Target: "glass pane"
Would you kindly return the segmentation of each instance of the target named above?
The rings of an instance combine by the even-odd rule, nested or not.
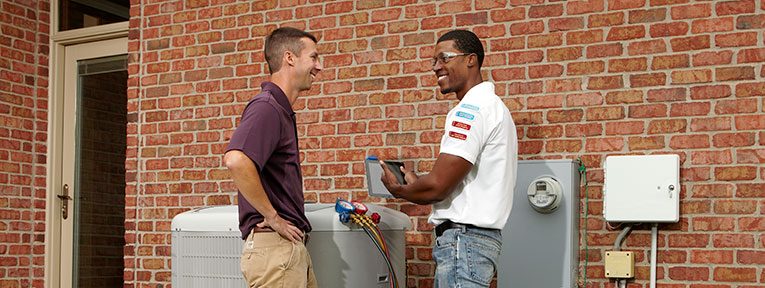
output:
[[[125,168],[127,108],[127,84],[126,55],[78,61],[78,87],[77,122],[76,191],[74,232],[76,236],[74,242],[73,287],[123,287],[123,259],[125,207]]]
[[[129,0],[59,0],[59,31],[63,31],[120,22],[129,21]]]

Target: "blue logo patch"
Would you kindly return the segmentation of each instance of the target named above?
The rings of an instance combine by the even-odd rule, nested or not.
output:
[[[466,104],[461,104],[460,107],[465,108],[470,110],[479,111],[479,107],[477,106],[465,103]]]
[[[458,111],[456,114],[457,117],[466,118],[464,119],[472,120],[476,117],[472,114],[461,111]]]

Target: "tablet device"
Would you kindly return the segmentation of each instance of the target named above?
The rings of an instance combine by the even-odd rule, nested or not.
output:
[[[378,158],[373,156],[370,156],[365,159],[366,180],[368,189],[368,194],[371,196],[389,198],[393,198],[393,197],[383,184],[381,180],[383,171]],[[383,161],[396,177],[400,184],[406,184],[404,176],[399,167],[403,167],[404,163],[397,161],[391,161],[387,160]]]

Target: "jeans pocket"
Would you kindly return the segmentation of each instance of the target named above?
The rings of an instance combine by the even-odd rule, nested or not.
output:
[[[474,281],[484,284],[488,286],[494,276],[495,272],[496,263],[500,254],[500,250],[493,239],[486,237],[478,236],[480,237],[471,237],[470,241],[466,248],[468,271],[470,278]]]

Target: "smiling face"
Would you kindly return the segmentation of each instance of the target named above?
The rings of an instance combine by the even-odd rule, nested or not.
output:
[[[323,68],[319,60],[318,52],[316,43],[310,39],[305,37],[300,39],[303,46],[303,48],[295,59],[295,71],[294,75],[299,91],[309,90],[318,73]]]
[[[469,59],[472,55],[464,55],[463,51],[459,51],[455,46],[455,42],[453,40],[438,42],[435,48],[434,57],[436,60],[432,68],[438,78],[437,82],[443,94],[455,92],[459,95],[464,95],[468,89],[467,85],[468,75],[468,63]],[[458,56],[442,58],[442,55],[458,55]]]

